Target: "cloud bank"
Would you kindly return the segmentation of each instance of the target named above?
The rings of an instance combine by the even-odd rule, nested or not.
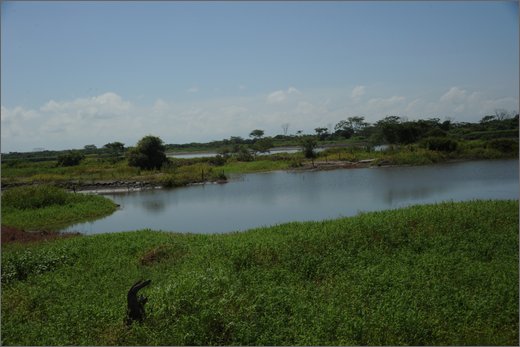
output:
[[[135,100],[128,100],[114,92],[107,92],[94,97],[60,101],[50,100],[38,108],[31,109],[20,106],[10,108],[1,106],[2,152],[19,151],[30,151],[35,148],[58,149],[81,148],[89,143],[100,147],[109,142],[120,141],[131,147],[142,137],[149,134],[160,136],[167,143],[203,142],[238,136],[247,137],[252,129],[263,129],[269,137],[281,133],[281,124],[290,123],[289,134],[301,130],[312,133],[316,127],[326,127],[350,116],[364,116],[367,121],[374,122],[388,115],[404,116],[410,119],[437,117],[441,118],[450,117],[458,121],[476,121],[500,108],[518,112],[518,98],[509,96],[497,98],[480,91],[468,90],[457,85],[438,92],[437,96],[426,95],[412,98],[405,95],[385,95],[374,88],[360,85],[354,87],[311,91],[290,87],[256,95],[231,97],[223,99],[200,99],[195,101],[175,102],[165,99],[157,99],[150,105],[138,105]]]

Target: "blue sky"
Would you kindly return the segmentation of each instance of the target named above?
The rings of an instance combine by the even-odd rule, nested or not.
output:
[[[87,144],[101,145],[117,140],[133,146],[144,134],[158,135],[167,143],[216,140],[233,136],[247,136],[252,129],[264,129],[269,136],[281,133],[281,124],[290,123],[289,132],[312,132],[315,127],[331,126],[350,116],[363,116],[371,123],[391,114],[410,118],[449,117],[457,121],[476,121],[497,109],[518,110],[519,80],[518,2],[431,2],[427,1],[387,2],[16,2],[3,1],[1,17],[2,152],[31,150],[38,147],[49,149],[81,148]]]

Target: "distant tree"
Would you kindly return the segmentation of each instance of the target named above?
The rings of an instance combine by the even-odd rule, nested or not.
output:
[[[368,123],[364,121],[364,117],[361,117],[358,116],[354,117],[349,117],[347,118],[347,122],[352,130],[353,130],[356,135],[361,131],[367,126],[368,126]]]
[[[62,154],[57,157],[57,161],[59,166],[74,166],[79,165],[82,160],[84,159],[84,155],[82,154],[78,151],[67,151],[66,153]]]
[[[236,157],[238,161],[248,162],[254,160],[254,158],[249,149],[245,146],[240,146],[237,152],[237,153]]]
[[[252,148],[255,152],[266,153],[270,152],[270,150],[273,146],[273,142],[271,138],[262,138],[254,143],[252,146]]]
[[[138,167],[142,169],[160,169],[164,163],[168,161],[168,160],[165,154],[165,147],[162,140],[158,137],[150,135],[144,137],[137,143],[136,147],[131,149],[128,154],[129,160],[128,162],[130,166]]]
[[[397,116],[388,116],[383,119],[377,122],[376,127],[380,133],[382,138],[387,142],[391,144],[395,144],[399,142],[399,130],[400,126],[401,118]]]
[[[335,132],[335,134],[343,137],[347,139],[351,137],[354,133],[354,131],[350,123],[345,120],[342,120],[336,124],[334,128]]]
[[[264,136],[264,131],[259,129],[255,129],[248,135],[251,137],[256,140],[257,140]]]
[[[496,120],[501,121],[512,118],[513,116],[513,112],[510,112],[504,109],[495,109],[494,113],[495,117]]]
[[[84,148],[85,152],[90,153],[96,152],[97,148],[95,145],[91,144],[89,145],[85,145]]]
[[[124,144],[120,142],[112,142],[104,145],[103,148],[112,153],[123,153],[125,149]]]
[[[287,123],[283,123],[285,124],[282,124],[283,135],[286,136],[288,131],[289,125],[291,124]]]
[[[319,127],[314,129],[317,135],[320,140],[324,140],[329,134],[328,133],[328,129],[324,127]]]
[[[305,137],[305,138],[301,140],[301,147],[304,155],[306,159],[311,159],[313,167],[314,167],[314,160],[317,156],[317,154],[315,150],[317,146],[317,142],[315,138],[313,137]]]

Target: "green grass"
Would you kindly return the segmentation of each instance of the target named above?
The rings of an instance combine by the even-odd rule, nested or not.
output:
[[[160,170],[140,170],[129,166],[126,158],[114,163],[91,154],[77,166],[67,167],[56,166],[56,161],[42,161],[34,162],[19,160],[2,162],[2,184],[52,184],[64,186],[90,184],[101,181],[141,181],[150,182],[170,187],[205,181],[212,181],[221,179],[222,175],[251,173],[278,170],[284,170],[301,166],[303,159],[302,152],[289,154],[260,155],[252,162],[241,162],[231,158],[223,165],[212,164],[210,158],[179,159],[172,159],[172,163]],[[341,160],[356,161],[366,159],[377,159],[393,165],[422,165],[442,162],[453,159],[491,159],[518,158],[517,140],[512,150],[505,150],[501,151],[493,146],[494,139],[489,141],[483,140],[469,140],[459,141],[457,150],[450,153],[427,150],[416,144],[404,146],[395,146],[395,150],[380,152],[368,151],[354,146],[355,142],[348,142],[353,146],[331,148],[319,154],[317,160]],[[341,145],[346,143],[335,143]],[[514,142],[514,139],[507,139]]]
[[[94,219],[113,213],[116,209],[116,205],[110,200],[101,196],[77,194],[69,193],[62,189],[50,186],[40,185],[38,186],[29,186],[13,188],[3,192],[1,208],[2,216],[2,225],[14,227],[25,230],[59,230],[69,225]]]
[[[64,239],[37,245],[4,244],[2,255],[2,345],[408,345],[518,345],[518,239],[519,201],[474,201],[419,206],[397,210],[367,213],[355,217],[321,222],[291,223],[239,233],[204,235],[165,233],[147,230]],[[152,279],[151,285],[142,291],[148,298],[146,321],[127,329],[123,324],[126,306],[126,293],[135,280]]]
[[[247,162],[231,161],[222,166],[217,169],[222,170],[226,173],[241,174],[281,170],[285,170],[289,168],[289,161],[276,161],[262,158],[258,160]]]

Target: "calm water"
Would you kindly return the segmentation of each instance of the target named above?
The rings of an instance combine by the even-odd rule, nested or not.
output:
[[[321,220],[354,215],[361,211],[371,211],[397,208],[414,204],[421,204],[451,200],[456,201],[476,199],[519,199],[518,160],[501,160],[497,161],[480,161],[416,167],[372,168],[297,173],[277,172],[245,175],[222,185],[212,184],[167,190],[158,190],[106,195],[122,207],[112,215],[103,219],[70,227],[65,231],[79,231],[86,234],[134,230],[146,228],[182,232],[205,233],[220,233],[295,221]]]

